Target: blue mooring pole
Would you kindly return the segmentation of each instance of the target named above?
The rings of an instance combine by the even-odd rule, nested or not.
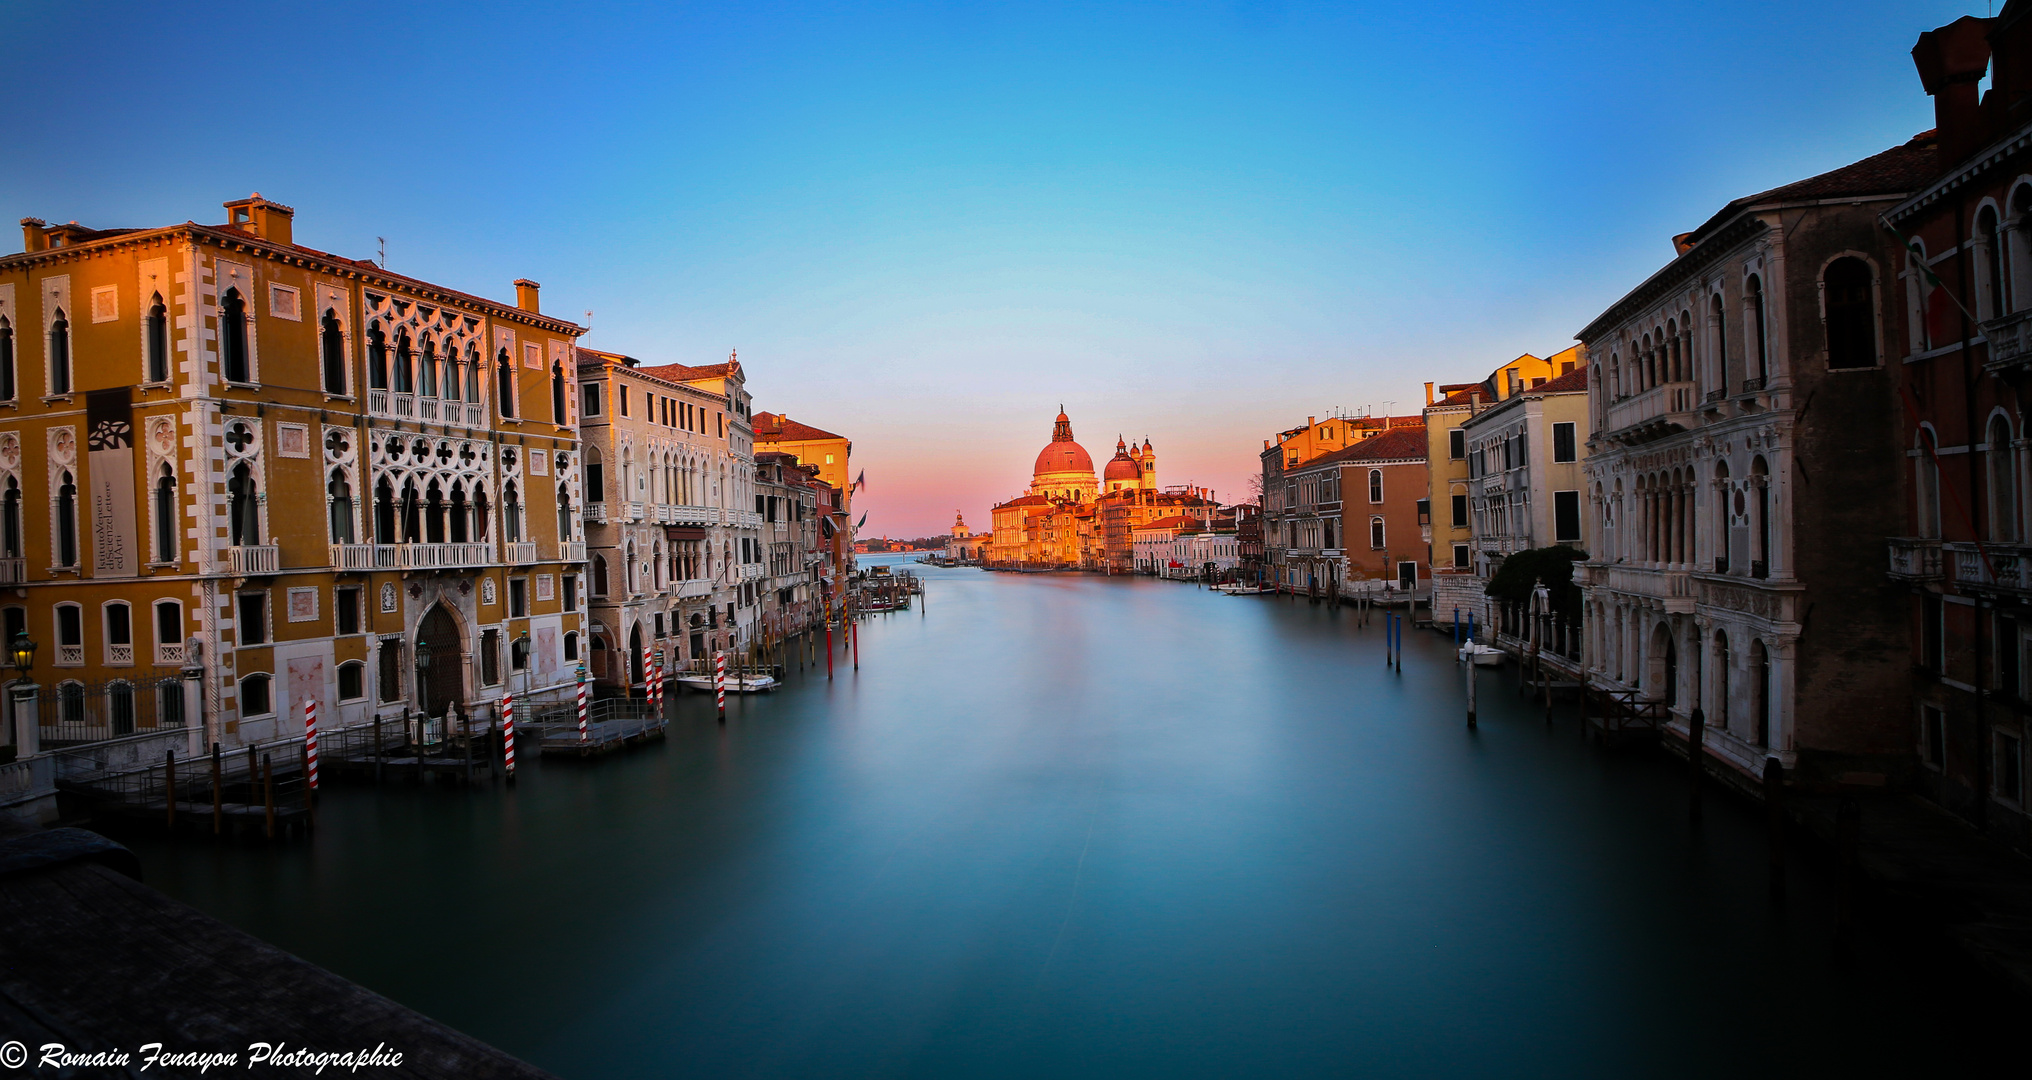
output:
[[[1458,604],[1453,609],[1453,641],[1457,648],[1461,641],[1460,610]]]
[[[1470,645],[1476,641],[1476,621],[1474,613],[1470,610],[1469,615],[1467,633],[1467,641]]]

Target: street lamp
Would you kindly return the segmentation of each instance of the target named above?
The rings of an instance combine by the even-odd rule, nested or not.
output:
[[[427,693],[428,691],[427,678],[432,658],[432,648],[426,640],[419,638],[415,647],[415,663],[417,674],[417,684],[418,698],[423,714],[427,717],[429,713]]]
[[[525,632],[511,642],[511,661],[514,667],[524,673],[524,692],[526,697],[528,690],[529,675],[528,660],[530,650],[530,636]]]
[[[20,679],[24,682],[28,680],[38,646],[28,635],[26,631],[17,631],[11,646],[12,660]]]

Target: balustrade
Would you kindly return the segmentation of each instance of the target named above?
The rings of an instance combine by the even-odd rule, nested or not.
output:
[[[243,545],[226,548],[226,563],[229,572],[237,577],[274,574],[279,571],[279,547],[275,545]]]
[[[1942,576],[1941,543],[1939,539],[1889,538],[1889,575],[1896,579],[1912,581],[1936,581]]]

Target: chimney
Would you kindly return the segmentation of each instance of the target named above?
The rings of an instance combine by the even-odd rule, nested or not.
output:
[[[1434,382],[1424,382],[1425,399],[1425,403],[1428,408],[1434,403]]]
[[[1965,16],[1947,25],[1921,34],[1911,53],[1927,93],[1934,97],[1939,159],[1942,171],[1963,160],[1988,141],[1980,110],[1977,85],[1989,69],[1990,53],[1987,35],[1992,20]]]
[[[44,220],[28,217],[20,220],[24,241],[24,251],[31,253],[47,250],[49,245],[46,224]]]
[[[264,199],[258,191],[247,198],[222,204],[228,213],[228,224],[243,229],[264,240],[281,245],[293,244],[293,208]]]
[[[513,283],[516,290],[516,307],[533,314],[540,314],[539,299],[540,284],[528,279],[518,279]]]
[[[1672,241],[1676,256],[1686,254],[1696,245],[1692,242],[1693,232],[1687,232],[1674,235]]]

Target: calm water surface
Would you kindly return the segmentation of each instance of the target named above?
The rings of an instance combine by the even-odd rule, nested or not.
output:
[[[1717,795],[1698,830],[1687,825],[1682,772],[1654,753],[1607,752],[1584,743],[1569,711],[1550,728],[1504,678],[1485,682],[1479,732],[1464,729],[1457,671],[1443,637],[1411,632],[1403,675],[1384,673],[1379,626],[1308,603],[1222,596],[1171,582],[916,568],[930,579],[929,606],[865,624],[860,672],[798,677],[773,697],[733,700],[723,729],[702,696],[678,698],[668,743],[592,764],[554,762],[526,768],[518,789],[330,788],[314,841],[275,848],[132,839],[155,886],[307,958],[566,1077],[755,1076],[1695,1076],[1939,1070],[1971,1037],[1971,1007],[1955,981],[1870,955],[1842,969],[1830,962],[1831,893],[1815,869],[1796,866],[1785,904],[1767,899],[1760,818]]]

